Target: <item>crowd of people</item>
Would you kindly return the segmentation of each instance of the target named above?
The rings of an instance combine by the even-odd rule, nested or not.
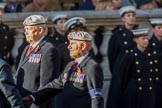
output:
[[[102,43],[103,37],[104,27],[100,26],[94,31],[95,35],[94,37],[91,35],[86,27],[86,19],[78,16],[70,18],[65,14],[59,14],[52,17],[53,29],[51,34],[44,16],[36,14],[27,16],[23,22],[25,41],[21,49],[15,62],[11,56],[11,50],[13,46],[13,40],[14,32],[7,25],[3,24],[3,14],[9,12],[26,12],[49,11],[54,11],[61,10],[61,6],[57,0],[38,0],[28,1],[25,7],[23,7],[15,2],[15,0],[5,0],[6,4],[14,4],[15,7],[4,5],[0,9],[0,56],[0,108],[104,108],[104,104],[106,108],[162,108],[161,99],[162,101],[162,76],[161,71],[162,59],[162,18],[151,18],[149,19],[153,34],[150,38],[149,35],[149,28],[139,28],[136,24],[136,8],[143,9],[153,9],[161,6],[159,0],[145,0],[141,1],[137,0],[127,0],[123,1],[119,0],[102,1],[92,0],[85,0],[77,7],[72,7],[71,10],[109,10],[118,9],[123,26],[115,27],[110,38],[108,46],[107,55],[109,61],[108,63],[112,77],[108,93],[106,101],[103,97],[104,74],[100,64],[102,60],[102,56],[99,51],[95,55],[93,48],[93,41],[94,41],[98,49]],[[14,65],[16,65],[14,73],[10,67]],[[53,1],[56,7],[52,5]]]

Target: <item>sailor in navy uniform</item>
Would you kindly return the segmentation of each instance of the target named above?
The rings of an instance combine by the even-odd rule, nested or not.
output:
[[[122,61],[121,59],[121,63],[116,71],[118,71],[119,74],[114,77],[116,78],[115,81],[113,83],[114,91],[112,103],[109,103],[107,107],[108,108],[155,108],[155,94],[154,89],[155,91],[153,80],[154,58],[152,52],[148,47],[149,43],[148,33],[148,29],[139,29],[131,31],[134,33],[133,40],[136,44],[136,46],[128,53],[124,55]]]
[[[153,53],[155,57],[155,61],[154,59],[155,64],[154,73],[154,77],[156,89],[156,107],[154,108],[162,108],[161,99],[162,101],[162,91],[161,93],[162,89],[162,18],[152,18],[151,17],[150,22],[152,26],[152,27],[153,34],[150,40],[150,47],[153,52]]]
[[[69,32],[68,37],[70,42],[69,43],[68,49],[70,50],[70,56],[75,59],[75,60],[69,63],[66,67],[64,71],[60,76],[59,78],[54,80],[50,83],[43,89],[38,92],[34,93],[31,95],[24,98],[24,102],[28,103],[29,104],[34,101],[35,104],[39,104],[42,100],[47,98],[48,99],[51,95],[51,93],[55,93],[55,90],[63,89],[62,92],[64,96],[63,101],[63,108],[102,108],[104,107],[102,94],[101,89],[102,91],[103,81],[103,73],[99,64],[92,59],[89,55],[89,52],[92,47],[92,37],[89,33],[82,31],[74,31],[70,33]],[[54,88],[50,90],[49,91],[50,88]]]
[[[121,27],[113,32],[111,37],[110,37],[108,49],[108,57],[110,69],[110,71],[112,75],[112,77],[109,89],[108,98],[108,103],[106,104],[110,104],[114,102],[112,101],[117,98],[116,97],[112,95],[116,94],[114,90],[116,88],[114,88],[112,83],[116,81],[116,78],[115,78],[119,73],[120,75],[120,71],[116,71],[115,69],[117,69],[124,55],[130,51],[134,46],[134,42],[132,40],[133,36],[133,32],[132,34],[131,29],[133,29],[133,25],[134,27],[136,17],[135,16],[135,8],[132,6],[124,6],[126,7],[122,7],[119,11],[121,18],[124,23],[124,25],[125,26]],[[111,108],[117,108],[115,106]]]
[[[124,26],[119,28],[113,32],[111,37],[109,41],[108,50],[108,54],[107,52],[108,56],[110,69],[110,71],[113,75],[114,67],[115,69],[117,65],[118,67],[118,64],[125,53],[128,53],[131,48],[133,48],[134,44],[132,40],[132,37],[133,35],[131,31],[133,29],[135,22],[136,17],[135,16],[135,7],[131,6],[124,6],[126,7],[122,7],[119,11],[121,18],[124,23]]]
[[[14,37],[13,39],[14,33],[10,28],[9,26],[3,23],[4,7],[1,3],[0,5],[0,58],[6,61],[11,65],[13,65],[13,61],[14,62],[12,57],[11,55],[11,51],[13,47],[14,41]]]
[[[50,35],[48,40],[56,47],[62,43],[68,44],[67,43],[67,41],[66,32],[63,27],[65,22],[67,21],[67,15],[65,14],[61,14],[54,16],[52,19],[53,24],[54,32],[52,36],[51,37]]]

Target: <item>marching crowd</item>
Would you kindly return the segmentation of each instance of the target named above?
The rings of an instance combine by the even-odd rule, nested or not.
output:
[[[48,34],[49,30],[45,18],[41,15],[31,15],[24,19],[23,23],[25,39],[27,43],[20,52],[18,61],[17,62],[16,72],[12,73],[10,65],[14,64],[10,58],[9,48],[7,43],[13,43],[8,41],[12,36],[12,32],[7,25],[3,24],[2,20],[3,14],[3,9],[0,8],[0,23],[1,21],[0,34],[5,36],[4,37],[0,36],[0,88],[0,108],[104,108],[104,103],[106,104],[106,108],[162,108],[161,99],[162,101],[162,73],[161,75],[162,67],[162,18],[151,18],[149,19],[153,34],[150,38],[148,34],[150,28],[139,28],[136,25],[136,7],[132,6],[124,6],[118,10],[123,24],[124,25],[118,27],[113,30],[109,41],[107,54],[109,61],[109,65],[112,76],[107,102],[104,100],[102,91],[104,78],[103,72],[99,62],[96,58],[92,47],[93,37],[88,31],[86,27],[86,19],[82,17],[76,17],[70,18],[65,14],[56,15],[52,18],[53,26],[55,32],[50,37]]]

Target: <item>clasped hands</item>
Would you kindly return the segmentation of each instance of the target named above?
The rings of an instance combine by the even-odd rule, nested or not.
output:
[[[27,96],[23,98],[23,101],[25,108],[29,108],[33,102],[33,99],[29,96]]]

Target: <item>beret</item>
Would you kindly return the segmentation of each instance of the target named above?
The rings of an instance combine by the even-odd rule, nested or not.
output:
[[[32,15],[30,16],[29,16],[24,20],[23,25],[26,26],[30,26],[37,25],[46,24],[46,21],[44,17],[40,15]]]
[[[68,39],[71,40],[85,41],[92,41],[92,37],[88,32],[82,31],[75,31],[68,34]]]

